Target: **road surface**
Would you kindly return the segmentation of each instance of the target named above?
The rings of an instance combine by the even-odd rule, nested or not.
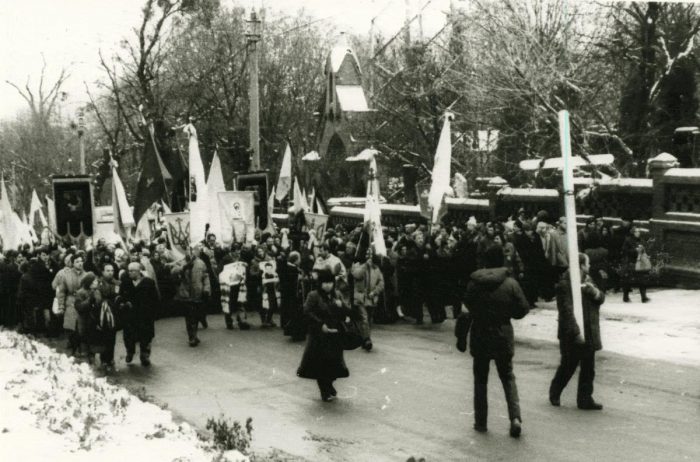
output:
[[[700,370],[691,366],[602,352],[597,357],[594,397],[605,405],[603,412],[581,411],[575,407],[576,376],[562,396],[562,408],[552,408],[547,399],[548,386],[559,360],[557,343],[518,338],[514,363],[523,414],[523,435],[518,441],[508,436],[507,412],[500,383],[493,365],[489,385],[489,432],[481,435],[473,431],[471,357],[454,349],[453,321],[420,327],[407,324],[376,326],[373,336],[375,348],[370,354],[360,350],[345,353],[351,376],[336,382],[340,400],[328,404],[321,401],[314,381],[299,379],[295,374],[305,345],[291,342],[278,329],[260,330],[256,323],[251,331],[225,330],[223,316],[209,316],[209,329],[200,332],[201,346],[188,348],[183,318],[158,320],[150,370],[123,364],[124,350],[119,341],[117,381],[134,388],[142,387],[179,416],[202,428],[208,418],[222,415],[243,422],[248,416],[253,418],[254,449],[260,452],[274,447],[294,456],[288,460],[333,461],[405,461],[409,456],[424,457],[429,461],[499,460],[578,461],[632,460],[637,461],[700,460]],[[529,322],[528,318],[514,323],[517,338],[520,324]]]

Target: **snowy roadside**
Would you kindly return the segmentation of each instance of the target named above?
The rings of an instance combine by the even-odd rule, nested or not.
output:
[[[152,404],[144,402],[121,387],[111,385],[102,378],[96,378],[89,366],[80,364],[40,343],[10,331],[0,330],[0,460],[20,460],[27,462],[52,460],[83,461],[113,461],[138,460],[178,462],[245,461],[249,460],[235,451],[227,452],[223,459],[210,442],[202,441],[190,424],[174,422],[171,413]]]
[[[601,332],[604,351],[612,352],[634,357],[664,361],[700,367],[700,291],[673,289],[662,289],[649,292],[651,303],[642,304],[637,293],[632,294],[632,303],[623,303],[621,294],[608,293],[604,304],[601,308]],[[539,308],[531,311],[529,315],[522,320],[514,322],[517,338],[556,341],[557,329],[557,314],[555,302],[549,303],[538,303]]]

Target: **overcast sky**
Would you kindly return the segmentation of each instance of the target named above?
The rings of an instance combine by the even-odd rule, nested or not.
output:
[[[97,52],[100,48],[108,53],[124,37],[130,34],[130,28],[139,24],[143,0],[4,0],[0,9],[0,89],[0,118],[11,118],[26,105],[16,91],[4,81],[9,80],[23,87],[29,75],[33,84],[38,84],[42,63],[42,52],[47,62],[47,82],[53,82],[63,67],[67,68],[71,76],[64,89],[69,95],[63,112],[71,112],[86,100],[83,81],[91,82],[100,77]],[[259,8],[262,4],[269,9],[292,13],[303,7],[312,15],[351,32],[368,32],[372,18],[377,17],[376,26],[386,35],[392,35],[402,26],[406,13],[406,0],[254,0],[239,0],[240,5]],[[432,0],[424,13],[424,31],[428,35],[441,29],[451,0]],[[408,0],[414,13],[430,0]],[[454,0],[455,4],[463,4],[462,0]],[[231,0],[222,0],[223,5]]]

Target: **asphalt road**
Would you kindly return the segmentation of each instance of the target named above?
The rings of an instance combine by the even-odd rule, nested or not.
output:
[[[373,337],[375,348],[370,354],[360,350],[345,353],[351,376],[336,382],[340,400],[328,404],[320,401],[315,381],[299,379],[295,374],[305,345],[290,342],[278,328],[269,330],[226,331],[223,316],[209,316],[210,328],[199,333],[203,344],[194,349],[187,346],[183,318],[158,320],[150,370],[123,364],[123,347],[119,343],[117,380],[132,387],[143,387],[177,415],[203,428],[208,418],[222,415],[240,421],[253,417],[255,450],[277,448],[296,457],[289,460],[334,461],[405,461],[409,456],[425,457],[427,461],[479,460],[594,461],[616,460],[653,461],[700,460],[700,370],[658,361],[643,360],[602,352],[597,357],[595,398],[606,406],[602,412],[577,410],[575,403],[576,375],[562,396],[562,408],[553,408],[547,401],[548,386],[559,360],[557,343],[519,339],[516,346],[515,367],[523,416],[523,435],[518,441],[509,437],[507,413],[501,387],[494,366],[491,370],[489,392],[489,432],[481,435],[473,431],[471,357],[454,349],[453,320],[438,326],[416,326],[405,324],[376,327]]]

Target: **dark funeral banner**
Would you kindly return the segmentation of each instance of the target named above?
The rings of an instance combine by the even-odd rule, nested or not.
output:
[[[56,224],[56,234],[61,238],[69,237],[73,238],[90,237],[94,234],[94,221],[93,190],[92,179],[88,176],[52,176]]]

